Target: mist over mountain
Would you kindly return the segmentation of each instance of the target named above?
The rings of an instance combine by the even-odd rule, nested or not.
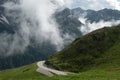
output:
[[[116,10],[109,9],[105,9],[97,11],[91,10],[84,10],[80,8],[71,9],[64,7],[63,8],[63,4],[56,0],[54,1],[50,0],[50,2],[46,0],[44,1],[38,0],[32,1],[34,0],[31,0],[26,6],[27,0],[23,0],[19,1],[15,0],[4,0],[0,2],[1,5],[0,10],[0,46],[2,46],[0,49],[0,70],[4,69],[18,67],[24,65],[29,64],[33,62],[45,59],[52,54],[62,49],[69,44],[76,38],[82,35],[83,35],[84,30],[80,28],[85,28],[86,32],[85,33],[90,32],[86,29],[92,28],[95,26],[97,28],[94,28],[97,29],[108,25],[102,25],[101,27],[91,25],[89,27],[88,23],[99,23],[101,20],[104,21],[102,24],[107,21],[111,22],[113,19],[115,23],[116,21],[120,20],[120,11]],[[50,3],[47,6],[46,3]],[[45,10],[42,10],[44,6]],[[89,29],[91,31],[95,29]],[[118,21],[114,26],[115,25],[119,23]],[[110,25],[114,25],[112,24],[108,24]],[[42,5],[38,4],[41,3]]]

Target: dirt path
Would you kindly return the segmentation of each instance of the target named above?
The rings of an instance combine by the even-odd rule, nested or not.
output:
[[[38,72],[51,77],[52,76],[54,76],[54,74],[59,75],[65,75],[72,74],[70,72],[66,72],[60,71],[50,68],[45,65],[45,61],[41,61],[37,63],[37,64],[39,68],[37,69],[37,73]]]

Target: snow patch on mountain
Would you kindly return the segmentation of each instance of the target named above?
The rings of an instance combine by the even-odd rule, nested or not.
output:
[[[4,15],[0,15],[0,23],[4,24],[8,24],[9,25],[10,24],[6,17]]]

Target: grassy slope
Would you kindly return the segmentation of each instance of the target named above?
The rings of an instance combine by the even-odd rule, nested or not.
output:
[[[117,27],[106,28],[102,28],[104,29],[97,30],[84,36],[77,39],[69,46],[63,50],[52,56],[48,59],[46,63],[49,65],[51,65],[58,69],[62,70],[69,71],[79,72],[88,70],[94,68],[98,67],[103,66],[104,69],[106,66],[106,69],[110,67],[115,67],[120,69],[120,37],[120,26],[115,26]]]
[[[46,79],[44,79],[45,76],[42,75],[37,72],[36,71],[37,67],[36,63],[29,65],[14,69],[7,70],[1,71],[0,72],[0,80],[31,80],[37,78],[35,79],[39,78],[43,80],[45,80],[48,78],[46,77]]]
[[[79,73],[72,75],[64,76],[60,76],[48,77],[36,72],[37,67],[36,64],[36,63],[22,67],[14,69],[7,70],[3,71],[0,71],[0,80],[120,80],[120,75],[119,77],[120,73],[120,70],[113,69],[109,70],[103,70],[99,68],[97,69],[91,70],[84,72]]]

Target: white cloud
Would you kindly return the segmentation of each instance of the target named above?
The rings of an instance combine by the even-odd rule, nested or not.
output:
[[[116,0],[65,0],[63,1],[67,4],[65,5],[69,5],[70,4],[66,2],[68,1],[72,2],[70,9],[72,6],[72,8],[79,7],[80,7],[84,9],[90,9],[99,10],[105,8],[110,8],[120,10],[120,1]]]
[[[114,7],[114,9],[120,10],[120,1],[116,0],[106,0],[110,5]]]
[[[104,21],[102,20],[100,21],[96,23],[97,22],[92,23],[88,22],[88,21],[84,23],[84,25],[80,27],[79,28],[79,29],[83,34],[84,35],[95,30],[105,27],[110,27],[114,25],[118,25],[120,22],[120,20],[114,21],[116,20],[108,21]],[[83,18],[83,19],[80,18],[79,20],[81,21],[82,20],[87,20]]]
[[[4,46],[4,48],[0,48],[1,51],[2,49],[4,53],[8,55],[13,54],[11,53],[23,52],[29,44],[30,40],[34,38],[35,41],[41,45],[43,43],[49,42],[50,44],[55,46],[57,51],[63,48],[65,44],[66,43],[70,43],[68,42],[74,39],[68,34],[64,34],[59,30],[59,26],[55,20],[54,16],[53,15],[56,11],[57,10],[61,10],[62,7],[62,9],[66,6],[65,3],[67,3],[70,7],[72,2],[60,0],[26,0],[17,0],[20,2],[16,3],[11,1],[6,2],[3,6],[5,7],[6,11],[6,15],[10,17],[11,18],[13,23],[17,24],[20,30],[16,31],[15,35],[4,34],[8,36],[8,38],[4,38],[5,36],[0,35],[0,37],[4,37],[2,38],[5,39],[0,42],[5,41],[3,42],[7,44],[0,44],[0,46]],[[8,43],[8,41],[11,37],[12,38],[10,43]],[[65,42],[67,41],[65,40],[69,40],[69,41]]]

